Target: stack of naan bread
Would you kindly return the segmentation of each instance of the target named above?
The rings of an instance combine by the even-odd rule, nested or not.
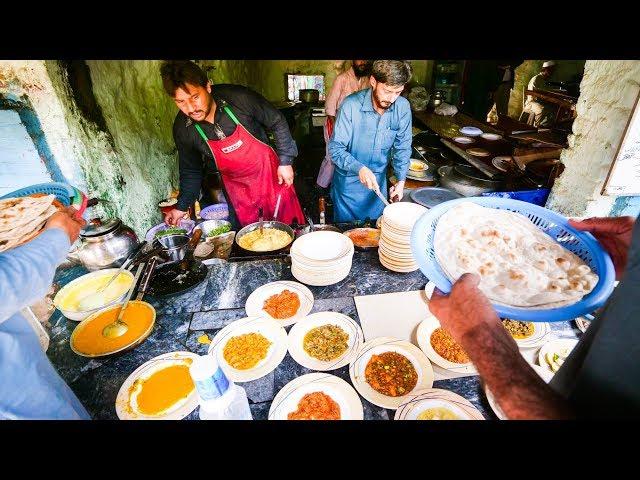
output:
[[[434,233],[434,251],[441,268],[451,281],[456,281],[463,273],[475,273],[481,276],[480,289],[495,303],[522,308],[554,308],[575,303],[595,288],[599,278],[583,260],[557,243],[548,235],[543,232],[524,215],[514,212],[483,207],[471,202],[463,202],[449,210],[440,217]]]
[[[61,204],[56,200],[55,195],[36,195],[17,198],[9,198],[0,200],[0,253],[20,245],[32,239],[40,233],[49,217],[55,213]]]

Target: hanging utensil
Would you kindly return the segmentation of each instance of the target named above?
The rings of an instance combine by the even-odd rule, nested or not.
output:
[[[128,326],[122,319],[127,306],[139,279],[143,269],[144,269],[144,264],[140,263],[138,266],[134,279],[124,303],[119,312],[118,316],[115,321],[105,326],[102,332],[103,336],[107,338],[116,338],[121,336],[128,331]]]
[[[261,237],[263,234],[263,225],[264,221],[263,214],[263,208],[261,207],[259,207],[258,216],[259,228]]]
[[[189,268],[190,261],[193,257],[193,252],[199,241],[202,235],[202,229],[196,229],[193,234],[187,245],[186,253],[179,266],[181,270],[185,271]]]

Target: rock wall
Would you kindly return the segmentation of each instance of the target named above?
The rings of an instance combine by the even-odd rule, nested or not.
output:
[[[580,86],[581,93],[577,106],[577,117],[573,125],[573,134],[569,136],[569,147],[562,152],[561,158],[566,168],[553,187],[547,206],[566,215],[587,216],[600,216],[612,214],[637,214],[640,203],[632,197],[621,197],[616,202],[616,197],[600,195],[603,184],[620,143],[626,126],[632,112],[632,108],[640,90],[640,61],[588,60],[585,65],[584,77]]]

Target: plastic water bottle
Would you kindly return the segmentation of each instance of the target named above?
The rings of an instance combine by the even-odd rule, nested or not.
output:
[[[253,420],[245,390],[229,380],[220,368],[215,358],[209,354],[195,358],[190,368],[190,374],[195,384],[199,397],[200,405],[199,414],[200,420]]]

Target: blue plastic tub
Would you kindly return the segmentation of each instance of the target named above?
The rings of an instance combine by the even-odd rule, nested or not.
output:
[[[546,188],[539,189],[520,191],[490,192],[481,194],[482,197],[497,197],[523,201],[544,207],[545,204],[550,193],[550,189]]]
[[[549,322],[570,320],[590,313],[603,305],[614,289],[615,273],[611,258],[603,249],[597,240],[589,233],[576,230],[568,224],[567,218],[542,207],[518,200],[489,197],[468,197],[462,199],[450,200],[428,210],[415,224],[411,236],[411,245],[413,254],[423,274],[436,285],[438,289],[446,293],[450,292],[452,284],[441,268],[435,256],[433,245],[434,233],[440,216],[453,207],[463,202],[472,202],[485,207],[507,210],[520,213],[528,217],[535,225],[561,245],[581,258],[599,277],[599,281],[593,290],[576,303],[563,307],[547,309],[519,308],[494,303],[493,306],[501,317],[528,321]]]

